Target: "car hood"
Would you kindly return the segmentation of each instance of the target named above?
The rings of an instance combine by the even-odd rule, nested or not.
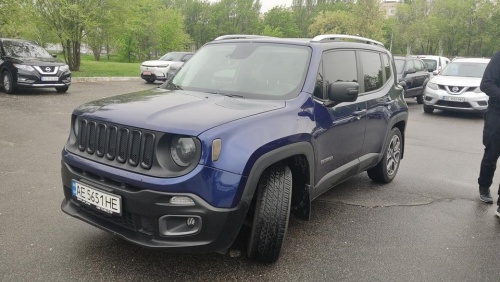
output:
[[[157,131],[196,136],[211,128],[236,120],[285,107],[285,101],[267,100],[254,100],[228,97],[215,94],[178,90],[173,91],[157,88],[149,90],[111,97],[85,104],[74,110],[74,114],[88,118],[108,122]]]
[[[472,77],[447,76],[437,75],[437,76],[432,77],[431,82],[441,85],[455,86],[468,87],[477,87],[480,85],[481,79],[482,78]]]
[[[175,62],[171,61],[155,60],[151,60],[149,61],[145,61],[140,65],[145,66],[149,66],[153,67],[167,65],[167,64],[169,65]]]
[[[56,58],[48,57],[50,58],[30,57],[11,57],[14,59],[14,63],[26,64],[34,66],[56,66],[65,65],[65,63],[60,60]]]

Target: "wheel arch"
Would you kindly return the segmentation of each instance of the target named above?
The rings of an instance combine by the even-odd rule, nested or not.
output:
[[[265,170],[276,163],[282,162],[286,164],[292,172],[292,213],[302,219],[309,219],[310,215],[310,191],[311,183],[314,183],[314,152],[311,144],[307,142],[299,142],[284,146],[268,152],[259,157],[252,165],[240,202],[250,205],[257,189],[258,183]]]

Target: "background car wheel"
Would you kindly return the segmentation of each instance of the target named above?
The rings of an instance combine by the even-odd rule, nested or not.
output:
[[[423,105],[423,108],[425,113],[429,113],[429,114],[433,113],[434,109],[434,108],[429,106]]]
[[[155,81],[155,79],[146,79],[146,82],[149,83],[154,83]]]
[[[65,93],[69,88],[69,86],[63,86],[61,87],[56,87],[56,91],[59,93]]]
[[[276,261],[279,257],[283,245],[287,230],[291,203],[292,179],[292,173],[288,166],[280,163],[273,165],[266,170],[261,177],[258,184],[257,190],[255,211],[251,233],[248,243],[247,254],[249,258],[266,263],[271,263]]]
[[[14,92],[15,90],[13,83],[12,75],[11,75],[9,71],[4,71],[2,74],[2,81],[5,93],[10,94]]]
[[[416,100],[418,104],[423,104],[424,102],[423,93],[422,95],[416,96]]]
[[[369,177],[374,181],[384,183],[388,183],[392,181],[395,177],[397,173],[399,166],[401,158],[402,150],[402,136],[400,130],[396,127],[392,129],[386,145],[384,154],[380,162],[373,168],[367,171]]]

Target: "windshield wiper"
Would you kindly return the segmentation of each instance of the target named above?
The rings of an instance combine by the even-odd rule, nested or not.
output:
[[[205,93],[220,95],[226,96],[229,97],[246,98],[244,96],[235,94],[225,93],[213,91],[209,91]]]

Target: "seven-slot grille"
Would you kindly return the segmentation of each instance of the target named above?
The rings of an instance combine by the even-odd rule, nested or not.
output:
[[[151,169],[153,162],[155,134],[138,129],[92,121],[84,119],[79,119],[78,124],[78,136],[77,141],[78,149],[82,152],[86,152],[91,155],[95,155],[101,158],[105,158],[111,161],[116,161],[123,164],[126,163],[134,167],[139,166],[147,170]]]

